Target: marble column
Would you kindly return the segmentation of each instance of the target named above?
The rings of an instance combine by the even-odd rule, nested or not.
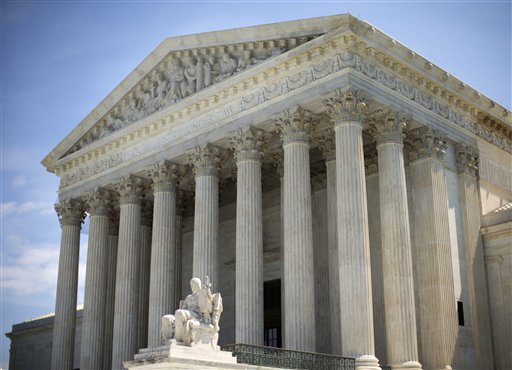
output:
[[[381,364],[387,364],[386,327],[384,308],[384,279],[382,261],[381,228],[380,221],[379,181],[378,166],[378,158],[376,146],[373,144],[364,147],[366,177],[367,199],[370,249],[372,292],[373,313],[375,344],[375,353]]]
[[[285,296],[284,292],[285,290],[284,261],[284,182],[283,175],[284,177],[283,162],[283,155],[282,151],[272,154],[272,158],[273,164],[276,168],[276,172],[279,178],[280,182],[280,271],[281,275],[280,281],[281,303],[281,343],[283,348],[288,348],[286,342],[285,327],[284,325],[286,313],[285,304]]]
[[[491,313],[491,319],[494,349],[494,357],[496,369],[506,369],[512,362],[512,326],[511,317],[506,313],[509,308],[506,298],[507,293],[505,288],[508,281],[507,276],[507,262],[505,258],[507,257],[507,249],[510,253],[510,245],[504,245],[505,249],[501,249],[504,253],[505,259],[502,255],[494,254],[496,251],[486,247],[486,255],[489,251],[491,254],[485,256],[486,273],[489,290],[489,301],[492,302]]]
[[[185,216],[186,205],[192,197],[192,193],[186,192],[178,189],[176,196],[176,208],[175,231],[176,248],[175,269],[175,273],[176,277],[175,282],[175,305],[174,310],[179,308],[179,304],[185,297],[182,293],[182,256],[183,221]]]
[[[56,297],[55,312],[52,346],[51,365],[51,369],[59,370],[73,368],[75,334],[76,310],[78,274],[80,239],[80,234],[81,226],[84,216],[83,206],[80,202],[73,200],[58,203],[55,208],[58,214],[61,225],[61,239]]]
[[[109,242],[109,195],[104,189],[97,189],[87,194],[86,199],[90,214],[89,234],[86,271],[85,286],[80,362],[80,369],[98,369],[103,367],[104,329],[106,306],[107,261]]]
[[[357,357],[356,366],[360,369],[377,369],[378,361],[374,354],[374,341],[369,240],[362,132],[363,111],[366,107],[365,100],[358,91],[352,90],[345,92],[336,89],[333,97],[325,101],[326,108],[334,123],[336,139],[336,187],[337,191],[338,269],[340,285],[341,348],[332,350],[343,355]]]
[[[120,196],[120,217],[118,251],[116,274],[116,280],[115,303],[113,337],[112,370],[123,370],[122,362],[132,359],[137,350],[137,335],[139,271],[139,260],[141,244],[140,226],[141,222],[141,205],[142,183],[140,178],[130,176],[122,179],[114,185]]]
[[[338,268],[337,226],[336,187],[336,160],[335,133],[333,129],[329,129],[326,133],[318,138],[321,150],[325,160],[326,169],[327,205],[327,227],[328,263],[329,285],[329,293],[330,297],[329,302],[330,340],[330,353],[338,355],[341,355],[341,327],[340,304],[340,286]]]
[[[263,132],[250,127],[244,130],[239,130],[236,136],[231,139],[231,143],[237,166],[237,192],[236,215],[236,273],[235,296],[235,342],[258,345],[263,345],[264,323],[263,318],[263,230],[262,207],[262,179],[261,170],[263,153],[262,149],[264,142]]]
[[[315,318],[314,283],[311,278],[314,272],[311,196],[309,150],[309,132],[312,122],[308,112],[300,108],[285,111],[276,121],[277,127],[280,131],[283,143],[284,159],[283,195],[284,215],[284,261],[285,291],[284,289],[286,311],[284,324],[285,330],[285,341],[287,348],[297,350],[314,352],[316,348],[314,316]]]
[[[103,360],[104,368],[109,368],[112,361],[113,326],[114,320],[115,298],[116,272],[119,226],[119,208],[118,199],[112,202],[116,204],[111,207],[109,214],[109,232],[107,260],[107,274],[105,312],[105,327],[104,336],[105,334],[103,353]]]
[[[315,307],[315,322],[316,352],[321,353],[331,353],[330,346],[330,330],[332,324],[330,318],[330,298],[332,289],[329,279],[329,255],[328,232],[327,180],[325,172],[319,172],[311,177],[312,191],[312,214],[313,236],[314,283]]]
[[[211,144],[207,144],[196,148],[189,158],[194,170],[196,184],[195,189],[194,239],[193,240],[193,276],[200,278],[204,283],[204,278],[208,276],[212,285],[212,292],[218,285],[218,223],[219,167],[221,159],[221,148]]]
[[[147,200],[142,201],[141,216],[140,237],[141,242],[139,260],[139,282],[138,321],[138,333],[137,348],[148,348],[148,325],[150,281],[150,272],[152,255],[151,251],[153,210],[153,202]],[[159,327],[156,332],[160,332]]]
[[[379,177],[379,188],[381,227],[382,258],[384,277],[384,295],[387,344],[387,359],[392,368],[409,369],[416,369],[421,368],[418,357],[416,322],[409,217],[403,153],[403,146],[402,129],[408,119],[404,114],[387,110],[377,117],[374,127],[377,141]]]
[[[148,347],[152,348],[161,344],[160,328],[162,316],[170,313],[174,313],[175,305],[174,290],[176,278],[175,266],[176,250],[175,220],[176,214],[176,192],[175,188],[176,176],[176,165],[165,161],[155,166],[150,175],[153,181],[154,200],[151,261],[150,286],[149,299],[151,303],[149,308],[148,331]]]
[[[409,153],[409,161],[413,208],[413,214],[411,228],[414,233],[413,255],[415,263],[415,281],[419,310],[417,310],[419,327],[419,342],[423,366],[428,369],[451,369],[456,349],[456,341],[458,328],[452,262],[448,209],[448,197],[444,166],[442,161],[446,152],[446,141],[437,130],[425,126],[407,133],[407,140],[411,149]]]
[[[477,148],[469,145],[458,144],[456,148],[457,168],[459,175],[459,192],[463,225],[463,231],[468,279],[468,286],[471,308],[471,318],[477,363],[475,368],[484,369],[493,369],[493,363],[488,302],[488,296],[485,281],[485,269],[483,257],[483,247],[480,233],[481,223],[481,209],[478,179],[478,170],[479,156]]]

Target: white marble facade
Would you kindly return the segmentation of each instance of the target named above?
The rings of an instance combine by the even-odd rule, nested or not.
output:
[[[71,369],[73,364],[78,255],[80,225],[87,212],[91,221],[79,365],[81,369],[122,368],[122,361],[131,360],[138,349],[160,345],[158,332],[161,316],[174,311],[190,278],[208,275],[225,300],[220,343],[264,344],[263,281],[282,279],[282,343],[285,348],[355,357],[359,369],[376,369],[380,364],[402,369],[494,368],[489,302],[479,224],[485,200],[503,204],[511,199],[510,176],[512,113],[370,25],[346,14],[328,17],[173,38],[165,41],[42,160],[45,167],[61,178],[57,211],[63,226],[51,369]],[[485,189],[493,195],[484,199],[480,193],[479,160],[486,163]],[[463,326],[459,321],[457,307],[465,312]],[[492,165],[504,173],[493,179]]]

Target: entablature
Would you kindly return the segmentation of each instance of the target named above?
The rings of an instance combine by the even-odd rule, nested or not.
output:
[[[61,177],[61,190],[70,189],[87,180],[110,172],[122,164],[126,165],[163,151],[217,129],[229,121],[235,121],[243,115],[265,107],[271,101],[274,105],[311,85],[319,84],[339,77],[341,73],[356,73],[398,96],[428,111],[442,121],[446,121],[473,136],[478,136],[508,152],[512,153],[510,114],[491,127],[478,120],[484,114],[492,118],[493,122],[498,121],[496,104],[487,110],[480,106],[486,98],[474,96],[475,102],[469,101],[466,88],[460,94],[451,90],[449,79],[444,82],[440,70],[432,65],[418,70],[424,60],[384,34],[363,28],[358,20],[349,27],[343,27],[320,36],[315,36],[302,41],[283,53],[278,53],[269,59],[233,74],[208,87],[170,103],[159,110],[97,140],[61,158],[47,168]],[[178,55],[196,57],[208,52],[207,48],[198,52],[180,50]],[[289,45],[287,40],[269,45]],[[248,44],[239,44],[245,46],[235,49],[243,52]]]

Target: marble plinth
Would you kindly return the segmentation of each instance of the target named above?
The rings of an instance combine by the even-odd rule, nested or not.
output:
[[[198,347],[189,347],[172,340],[166,344],[158,347],[142,349],[135,356],[133,361],[127,361],[122,364],[129,370],[133,369],[140,370],[152,370],[183,369],[192,370],[207,369],[211,370],[232,369],[271,370],[275,368],[243,364],[237,364],[236,357],[233,357],[231,352],[221,351],[215,351]]]

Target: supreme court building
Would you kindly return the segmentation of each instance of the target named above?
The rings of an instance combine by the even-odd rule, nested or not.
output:
[[[159,346],[161,316],[173,312],[189,291],[190,278],[208,276],[225,301],[219,343],[243,343],[354,357],[360,369],[390,366],[395,369],[502,369],[511,368],[511,284],[512,113],[367,23],[348,14],[170,38],[166,39],[43,159],[44,167],[61,178],[57,209],[62,229],[55,315],[12,327],[11,368],[30,368],[31,351],[43,369],[120,369],[140,348]],[[78,315],[76,309],[80,231],[85,215],[90,218],[84,304]]]

